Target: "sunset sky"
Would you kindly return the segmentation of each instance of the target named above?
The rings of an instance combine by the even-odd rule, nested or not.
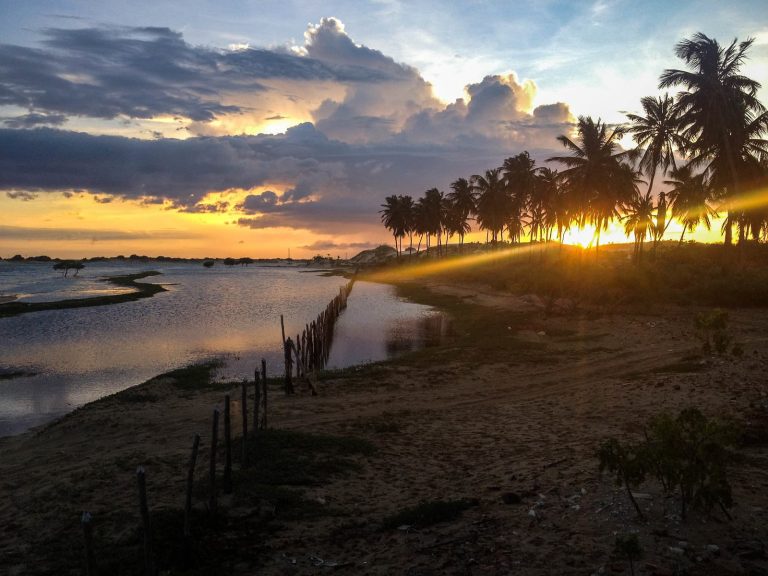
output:
[[[169,1],[0,0],[0,256],[43,254],[66,257],[139,253],[152,255],[273,257],[352,254],[390,239],[377,214],[384,197],[391,194],[420,195],[429,187],[447,190],[451,181],[500,165],[505,158],[526,150],[540,163],[563,150],[554,138],[571,130],[577,115],[591,115],[613,123],[624,120],[623,112],[638,112],[640,97],[655,94],[662,69],[685,67],[673,54],[674,43],[699,30],[727,45],[733,38],[756,38],[743,72],[766,86],[768,79],[768,13],[764,0],[672,2],[530,0],[515,2],[361,1]]]

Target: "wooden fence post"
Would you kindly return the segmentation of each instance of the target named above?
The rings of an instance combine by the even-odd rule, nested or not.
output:
[[[184,522],[184,534],[185,540],[189,540],[191,533],[191,522],[192,498],[194,479],[194,475],[200,440],[200,436],[195,433],[193,440],[193,444],[187,473],[186,492]]]
[[[210,513],[215,516],[217,509],[216,476],[216,455],[218,439],[218,423],[219,413],[218,409],[213,409],[213,418],[211,439],[210,462],[209,476],[210,482],[209,509]]]
[[[247,380],[243,380],[241,387],[241,404],[242,426],[242,443],[241,464],[241,468],[247,467],[247,454],[248,419],[247,398]]]
[[[267,428],[267,417],[268,405],[267,382],[266,361],[262,357],[262,373],[263,395],[263,415],[262,428],[265,429]]]
[[[154,576],[154,565],[152,547],[152,541],[150,519],[146,491],[145,469],[140,465],[136,472],[139,498],[140,510],[143,528],[144,570],[146,576]]]
[[[230,410],[230,396],[225,394],[224,419],[225,453],[225,467],[223,481],[223,489],[225,494],[230,494],[232,491],[231,466],[232,468],[231,453],[231,433]]]

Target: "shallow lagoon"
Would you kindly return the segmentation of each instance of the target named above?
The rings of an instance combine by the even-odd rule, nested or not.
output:
[[[160,373],[195,362],[223,356],[227,363],[219,372],[220,379],[252,378],[253,370],[264,356],[273,375],[283,371],[279,314],[285,314],[286,335],[295,335],[325,307],[347,280],[340,277],[327,277],[302,267],[225,267],[220,264],[209,270],[198,264],[135,264],[93,263],[76,278],[62,282],[49,264],[35,263],[13,264],[0,262],[0,293],[28,294],[28,301],[53,299],[50,294],[74,296],[110,288],[98,278],[153,269],[163,273],[145,280],[164,285],[169,291],[138,301],[98,307],[38,312],[0,319],[0,372],[21,371],[35,374],[0,381],[0,436],[17,433],[55,418],[86,403],[144,381]],[[347,308],[338,321],[328,367],[338,368],[389,358],[401,352],[429,344],[442,327],[432,319],[440,315],[433,309],[399,299],[391,286],[358,281],[352,291]]]

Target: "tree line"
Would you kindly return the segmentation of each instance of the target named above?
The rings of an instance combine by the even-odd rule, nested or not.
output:
[[[408,195],[387,196],[380,212],[383,224],[393,235],[398,254],[403,253],[403,240],[408,237],[409,252],[421,250],[435,244],[439,255],[455,235],[461,246],[473,220],[486,234],[486,242],[497,243],[506,239],[517,244],[526,233],[531,241],[562,240],[569,229],[593,226],[595,249],[599,248],[601,234],[614,221],[622,221],[626,236],[634,239],[634,256],[641,259],[646,241],[651,240],[654,251],[674,219],[682,225],[681,241],[700,226],[711,229],[712,219],[724,215],[721,233],[727,246],[733,244],[734,229],[740,242],[768,240],[768,200],[755,195],[768,184],[768,112],[756,96],[761,84],[739,73],[754,39],[723,46],[715,39],[699,33],[676,44],[675,53],[685,64],[687,69],[667,69],[660,75],[659,88],[679,88],[677,94],[641,98],[642,114],[627,114],[627,123],[613,126],[588,116],[579,116],[574,138],[562,134],[556,138],[569,154],[547,158],[546,163],[558,163],[560,170],[538,166],[527,151],[506,159],[502,166],[452,182],[447,194],[433,187],[416,200]],[[618,140],[629,134],[637,147],[622,151]],[[661,174],[666,190],[652,195],[656,174]]]

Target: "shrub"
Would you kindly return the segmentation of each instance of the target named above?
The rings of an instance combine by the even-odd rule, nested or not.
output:
[[[685,519],[689,508],[696,507],[708,512],[716,505],[730,518],[726,508],[733,505],[731,488],[727,478],[727,467],[730,460],[729,446],[733,445],[735,438],[733,427],[718,421],[708,419],[696,408],[687,408],[676,417],[666,414],[661,414],[651,419],[643,441],[632,444],[624,444],[613,438],[604,441],[599,450],[600,470],[607,470],[615,474],[617,483],[626,487],[628,495],[639,516],[643,516],[630,488],[641,484],[648,475],[655,477],[668,494],[679,493],[681,502],[681,516]]]
[[[702,312],[697,315],[695,319],[695,326],[698,332],[699,337],[702,342],[702,349],[705,354],[710,354],[713,350],[719,355],[724,354],[727,350],[731,339],[727,331],[728,325],[728,313],[719,309],[715,309],[707,312]]]

